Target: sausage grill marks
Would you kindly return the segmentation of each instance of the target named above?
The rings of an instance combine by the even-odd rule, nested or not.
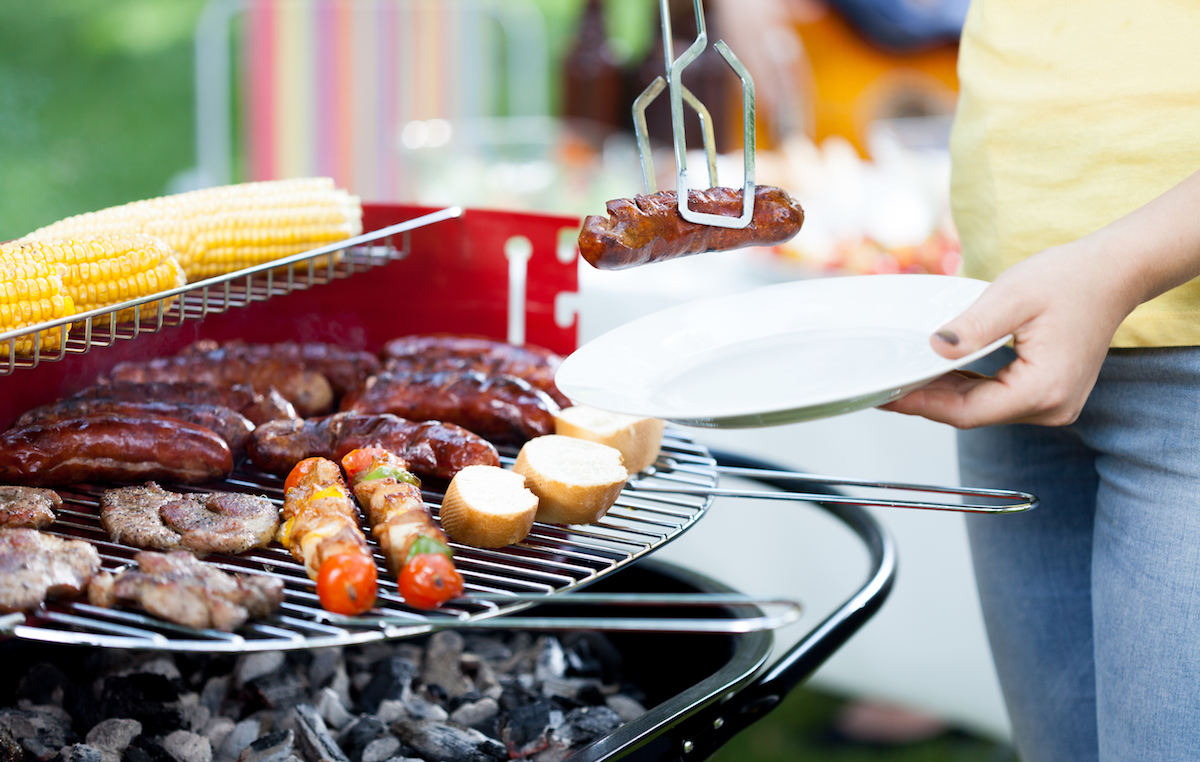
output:
[[[155,382],[196,381],[218,386],[247,384],[256,389],[274,388],[295,407],[298,414],[306,417],[330,412],[334,405],[333,390],[325,376],[308,368],[301,362],[270,358],[256,359],[239,352],[212,346],[207,342],[178,355],[141,362],[125,362],[117,364],[109,374],[112,381]]]
[[[352,450],[367,447],[381,447],[394,453],[408,463],[409,470],[419,476],[448,480],[466,465],[500,465],[499,456],[494,446],[485,439],[457,425],[434,421],[416,422],[388,414],[371,415],[342,412],[325,417],[292,422],[281,421],[265,424],[257,428],[248,447],[249,460],[259,469],[283,477],[302,459],[318,456],[338,461]]]
[[[673,190],[607,202],[608,217],[590,214],[584,221],[578,240],[580,251],[585,260],[598,269],[615,270],[706,252],[729,250],[752,246],[770,246],[785,242],[798,234],[804,219],[804,211],[787,192],[770,186],[756,186],[754,209],[750,223],[743,229],[724,228],[688,222],[678,212],[678,195]],[[741,215],[744,193],[742,189],[712,188],[689,191],[689,208],[699,212],[737,218]]]
[[[473,371],[417,372],[389,369],[368,380],[367,384],[342,411],[354,413],[373,414],[387,413],[417,421],[433,420],[456,424],[496,444],[517,447],[535,437],[554,433],[559,406],[548,394],[513,376],[489,376]]]
[[[273,420],[293,420],[298,417],[294,406],[273,389],[259,391],[249,385],[217,386],[198,381],[161,381],[155,382],[114,381],[92,385],[72,396],[78,398],[105,398],[113,401],[144,402],[148,400],[165,403],[224,406],[239,412],[256,425]]]
[[[212,430],[176,419],[156,417],[135,417],[117,414],[101,414],[39,422],[12,428],[0,434],[0,483],[47,487],[92,482],[125,482],[153,480],[186,484],[200,484],[227,478],[233,467],[231,452],[227,444]]]
[[[252,362],[269,361],[300,364],[310,371],[321,374],[328,382],[336,399],[341,399],[344,395],[360,386],[380,369],[380,361],[377,355],[366,351],[345,349],[337,345],[323,342],[310,342],[248,343],[241,341],[232,341],[219,345],[211,341],[198,341],[182,353],[205,355],[219,348],[228,357],[242,358]]]
[[[235,463],[244,455],[246,445],[255,426],[247,417],[232,409],[221,405],[164,401],[127,401],[103,397],[70,397],[28,411],[18,418],[15,425],[22,426],[37,422],[42,422],[100,414],[117,414],[135,417],[151,416],[173,418],[208,428],[224,440],[231,450]]]
[[[563,358],[547,349],[531,345],[518,346],[482,337],[445,334],[417,334],[394,339],[386,343],[381,353],[386,370],[428,373],[444,371],[474,371],[489,376],[513,376],[524,380],[534,387],[548,393],[562,408],[572,404],[557,388],[554,382],[555,374]]]

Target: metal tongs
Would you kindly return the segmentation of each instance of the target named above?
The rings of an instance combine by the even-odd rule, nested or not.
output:
[[[644,110],[665,88],[670,96],[672,132],[677,173],[678,212],[685,220],[698,224],[737,229],[746,228],[753,216],[755,180],[755,97],[753,80],[744,66],[723,40],[713,45],[741,80],[743,95],[743,130],[744,182],[743,208],[740,218],[694,211],[688,205],[688,190],[687,147],[684,122],[683,103],[687,103],[697,114],[700,120],[707,163],[709,188],[718,185],[715,140],[712,119],[706,107],[682,82],[683,71],[707,48],[708,38],[701,0],[693,0],[698,32],[696,40],[676,59],[673,52],[673,39],[668,0],[660,0],[666,78],[659,76],[634,100],[633,114],[640,159],[647,192],[653,194],[658,192]]]

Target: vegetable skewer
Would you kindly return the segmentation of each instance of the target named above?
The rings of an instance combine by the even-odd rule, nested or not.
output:
[[[406,461],[381,447],[355,449],[343,457],[342,464],[350,480],[354,494],[368,517],[373,533],[383,552],[388,569],[397,577],[399,589],[408,604],[417,608],[430,609],[462,594],[463,581],[452,560],[452,553],[446,536],[434,522],[422,500],[419,480],[407,470]]]
[[[333,613],[356,615],[366,612],[374,605],[377,589],[377,573],[373,556],[359,523],[359,514],[336,462],[323,458],[307,458],[296,465],[285,480],[285,496],[277,539],[298,560],[302,562],[309,577],[317,582],[317,592],[322,606]]]

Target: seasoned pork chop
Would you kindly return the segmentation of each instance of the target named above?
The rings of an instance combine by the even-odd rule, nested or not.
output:
[[[168,553],[141,551],[134,556],[139,568],[122,571],[115,575],[104,573],[96,576],[88,587],[89,602],[94,605],[108,607],[119,604],[135,604],[157,617],[189,627],[233,630],[252,617],[259,618],[268,616],[282,604],[284,587],[282,580],[267,576],[228,573],[183,551]]]
[[[101,523],[114,541],[138,547],[165,550],[185,549],[198,554],[217,553],[236,554],[255,547],[265,547],[273,538],[279,522],[279,510],[266,497],[226,492],[183,494],[167,491],[153,481],[144,485],[107,490],[101,499]]]
[[[0,528],[0,612],[11,612],[36,608],[49,597],[68,597],[80,594],[100,568],[100,557],[95,547],[86,541],[67,540],[29,528]]]
[[[62,499],[54,490],[21,486],[0,485],[0,526],[9,527],[44,528],[55,521],[55,510],[62,507]]]

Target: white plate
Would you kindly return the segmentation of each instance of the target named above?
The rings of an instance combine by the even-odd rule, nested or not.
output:
[[[564,361],[555,378],[558,388],[576,403],[616,412],[661,418],[683,425],[716,428],[741,428],[783,424],[831,416],[878,406],[901,396],[1004,345],[1010,336],[957,361],[936,355],[928,343],[932,333],[970,306],[988,284],[982,281],[948,276],[907,274],[847,276],[787,282],[732,295],[686,303],[627,323],[579,348]]]

